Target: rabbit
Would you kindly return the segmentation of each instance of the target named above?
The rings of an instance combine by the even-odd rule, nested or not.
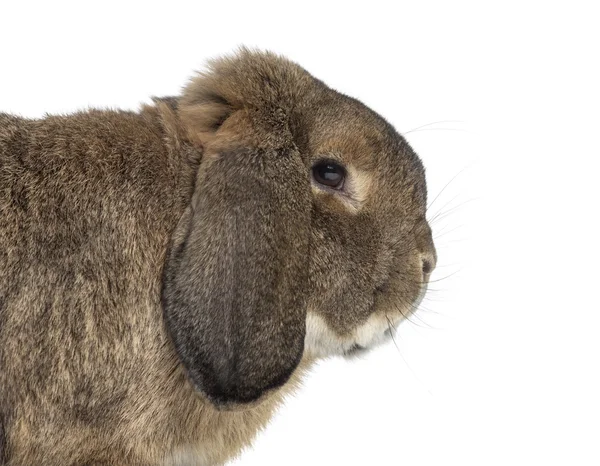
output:
[[[266,425],[277,408],[316,360],[336,356],[353,358],[390,339],[397,324],[418,307],[437,258],[426,214],[426,184],[423,164],[407,142],[386,120],[357,100],[332,90],[297,64],[275,53],[240,48],[235,54],[213,60],[174,97],[155,98],[136,112],[92,109],[68,115],[29,119],[0,113],[0,462],[4,465],[220,465],[237,456]]]

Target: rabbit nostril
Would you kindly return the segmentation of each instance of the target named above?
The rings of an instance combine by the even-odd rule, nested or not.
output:
[[[433,269],[433,267],[432,262],[426,259],[424,259],[422,263],[422,269],[424,274],[427,275],[431,273]]]

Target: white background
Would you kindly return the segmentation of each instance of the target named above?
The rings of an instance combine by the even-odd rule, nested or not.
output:
[[[200,69],[206,58],[233,51],[239,44],[262,47],[287,55],[334,88],[363,100],[399,128],[426,164],[431,201],[439,194],[430,211],[433,224],[440,260],[422,310],[401,328],[395,342],[354,363],[338,360],[323,362],[235,465],[531,465],[535,464],[600,465],[600,306],[598,302],[598,228],[600,132],[599,16],[591,2],[370,2],[164,2],[158,6],[150,2],[4,2],[0,8],[0,109],[32,117],[96,106],[135,109],[150,96],[176,94],[195,69]]]

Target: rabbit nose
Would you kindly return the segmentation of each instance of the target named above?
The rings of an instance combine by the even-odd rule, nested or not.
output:
[[[423,280],[426,281],[435,268],[436,262],[435,254],[427,253],[422,255],[421,259],[422,261],[422,266]]]

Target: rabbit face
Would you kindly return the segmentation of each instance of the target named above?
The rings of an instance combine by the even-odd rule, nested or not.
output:
[[[426,187],[423,165],[406,141],[384,120],[359,102],[326,89],[314,105],[305,113],[311,117],[303,126],[308,129],[301,151],[306,153],[311,180],[312,201],[309,281],[311,293],[308,305],[305,353],[318,357],[333,355],[354,355],[385,341],[392,335],[400,321],[416,309],[425,292],[429,276],[435,265],[436,255],[429,227],[425,219],[426,203]]]

